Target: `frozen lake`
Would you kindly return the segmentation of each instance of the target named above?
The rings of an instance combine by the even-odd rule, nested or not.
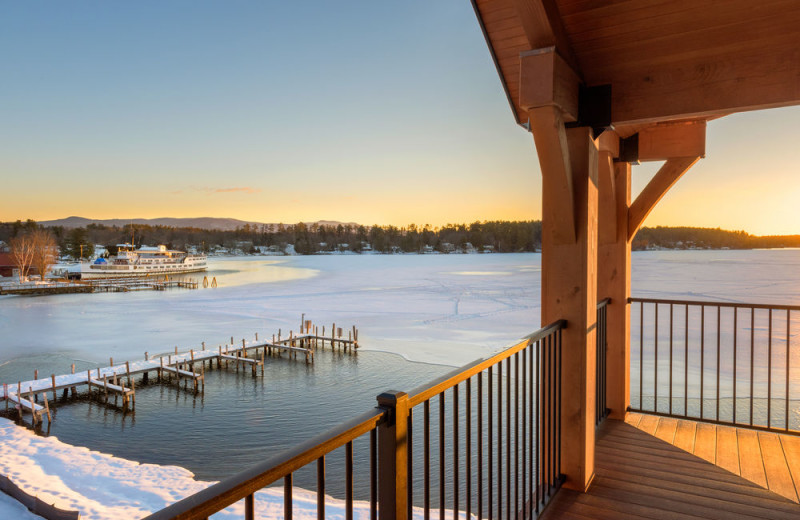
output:
[[[121,469],[130,461],[182,466],[203,480],[216,480],[374,405],[374,395],[386,389],[408,390],[462,364],[503,349],[540,326],[540,254],[495,255],[355,255],[300,257],[260,257],[212,259],[208,278],[217,277],[219,288],[157,292],[64,295],[49,297],[0,297],[0,382],[32,379],[34,368],[43,376],[68,372],[71,362],[80,370],[107,365],[111,356],[117,363],[175,349],[199,348],[202,341],[211,349],[234,338],[270,337],[276,331],[297,330],[302,312],[318,325],[357,326],[362,347],[356,357],[319,354],[314,367],[286,360],[268,364],[264,380],[231,371],[209,372],[206,393],[200,398],[164,385],[138,388],[136,414],[128,416],[82,400],[58,407],[50,433],[61,441],[114,455]],[[633,253],[633,296],[786,304],[800,304],[800,250],[762,251],[674,251]],[[196,446],[214,446],[213,456],[198,455]],[[177,473],[191,483],[191,475]]]

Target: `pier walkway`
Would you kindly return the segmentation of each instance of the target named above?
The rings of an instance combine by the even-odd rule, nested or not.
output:
[[[171,382],[173,375],[178,383],[191,381],[193,391],[204,391],[205,371],[215,368],[221,369],[233,364],[236,368],[249,366],[255,378],[259,367],[264,375],[264,365],[267,359],[287,353],[291,359],[301,359],[308,363],[313,363],[315,350],[326,346],[349,354],[358,348],[358,330],[353,326],[345,340],[341,328],[332,327],[331,336],[325,336],[325,328],[319,329],[303,319],[300,336],[290,332],[289,337],[281,337],[280,331],[269,340],[259,339],[257,333],[253,340],[242,339],[240,344],[234,344],[234,338],[230,337],[230,344],[221,345],[214,349],[207,349],[204,342],[199,350],[192,349],[181,351],[176,346],[174,352],[151,356],[146,351],[144,360],[114,364],[113,358],[109,358],[109,365],[77,373],[72,363],[71,373],[39,378],[37,369],[32,380],[3,384],[0,402],[4,401],[6,413],[11,407],[17,410],[20,418],[29,413],[34,425],[42,421],[45,415],[51,421],[49,395],[54,405],[58,402],[58,393],[62,392],[62,400],[66,400],[70,395],[77,396],[79,388],[86,387],[90,393],[95,389],[103,396],[104,402],[109,403],[109,396],[116,398],[121,397],[123,409],[135,408],[136,377],[141,376],[143,383],[148,383],[151,374],[157,375],[159,382]]]

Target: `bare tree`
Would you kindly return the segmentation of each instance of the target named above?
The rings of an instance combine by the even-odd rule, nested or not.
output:
[[[48,230],[41,228],[31,233],[30,238],[32,242],[33,255],[31,263],[37,270],[42,281],[44,281],[47,274],[50,270],[55,261],[57,250],[57,246],[54,238]]]
[[[24,235],[12,238],[9,243],[13,261],[18,270],[19,282],[22,284],[27,277],[33,261],[34,253],[33,241],[30,235]]]

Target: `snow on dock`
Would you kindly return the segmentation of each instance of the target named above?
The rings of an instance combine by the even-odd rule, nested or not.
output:
[[[269,340],[259,340],[257,332],[254,340],[241,339],[241,344],[234,344],[234,338],[226,345],[220,345],[216,350],[208,349],[203,341],[200,350],[191,349],[180,352],[176,346],[175,351],[151,357],[145,351],[145,359],[115,365],[113,358],[109,359],[109,366],[76,373],[73,363],[70,374],[52,375],[48,378],[39,378],[37,369],[33,380],[10,383],[4,383],[0,401],[4,401],[7,415],[10,407],[16,409],[20,418],[29,413],[34,426],[46,417],[51,420],[49,394],[55,406],[58,401],[58,391],[62,392],[62,401],[77,396],[79,387],[87,387],[89,394],[96,393],[108,405],[110,395],[116,405],[118,397],[122,397],[122,407],[124,411],[135,408],[135,376],[142,376],[142,383],[148,383],[151,374],[155,374],[159,383],[171,383],[173,375],[178,383],[191,381],[194,392],[204,391],[205,371],[215,368],[222,369],[233,363],[238,372],[239,367],[249,366],[255,378],[259,366],[263,377],[266,359],[287,353],[290,359],[302,358],[307,363],[313,363],[315,350],[326,347],[346,353],[351,353],[358,348],[358,331],[354,325],[345,340],[342,328],[332,325],[330,335],[326,337],[324,325],[321,330],[302,316],[299,336],[290,331],[288,338],[281,338],[281,330]],[[37,404],[40,398],[43,404]]]

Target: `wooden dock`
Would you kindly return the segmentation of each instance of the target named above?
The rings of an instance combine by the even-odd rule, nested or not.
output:
[[[167,277],[145,277],[107,278],[92,280],[56,281],[45,284],[7,284],[0,287],[0,295],[21,295],[36,296],[62,294],[111,292],[127,292],[147,290],[161,291],[174,288],[193,289],[198,289],[200,284],[196,280],[178,279],[171,279]]]
[[[353,353],[358,347],[358,330],[353,326],[345,340],[342,328],[331,327],[332,335],[325,336],[325,326],[320,330],[302,317],[301,334],[296,335],[291,330],[288,337],[282,337],[281,330],[269,340],[259,340],[257,332],[253,340],[243,339],[236,345],[232,336],[229,344],[219,346],[215,349],[207,349],[204,342],[199,350],[191,349],[180,351],[176,346],[173,352],[151,356],[146,352],[143,360],[115,364],[113,358],[109,358],[109,366],[76,373],[74,363],[69,374],[39,378],[38,371],[34,371],[34,380],[4,384],[0,400],[4,402],[7,415],[12,407],[21,419],[28,413],[34,425],[43,421],[44,416],[51,420],[49,395],[54,406],[58,401],[58,392],[62,393],[62,401],[78,395],[78,388],[85,387],[90,395],[95,395],[108,404],[111,397],[115,403],[121,397],[123,411],[135,409],[136,377],[141,377],[142,383],[149,383],[151,374],[156,375],[158,383],[170,383],[174,379],[179,385],[182,381],[187,388],[189,381],[194,392],[204,391],[205,371],[215,368],[220,369],[232,366],[239,368],[250,367],[252,376],[256,378],[259,366],[263,377],[265,364],[269,358],[278,357],[285,353],[292,359],[302,359],[307,363],[314,363],[314,352],[318,349],[328,347],[341,353]]]

